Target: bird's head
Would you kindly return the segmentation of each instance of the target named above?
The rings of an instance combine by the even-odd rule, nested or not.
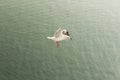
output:
[[[72,40],[72,38],[70,36],[69,32],[65,29],[64,28],[62,32],[67,38]]]
[[[67,31],[66,29],[63,29],[62,32],[65,36]]]

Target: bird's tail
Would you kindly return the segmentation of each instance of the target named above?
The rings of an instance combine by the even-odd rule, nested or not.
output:
[[[50,39],[54,40],[54,37],[47,37],[47,39]]]

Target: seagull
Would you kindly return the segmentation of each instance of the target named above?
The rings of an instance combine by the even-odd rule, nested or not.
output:
[[[59,29],[55,32],[53,37],[47,37],[47,39],[49,39],[53,40],[56,44],[57,47],[61,46],[60,45],[60,41],[66,40],[67,39],[71,39],[72,40],[72,38],[70,36],[69,32],[67,30],[60,27],[61,28],[57,28]]]

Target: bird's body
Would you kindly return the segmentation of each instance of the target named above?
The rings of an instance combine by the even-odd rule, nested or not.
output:
[[[57,47],[59,47],[59,42],[63,40],[70,39],[72,39],[69,34],[69,32],[65,29],[59,28],[55,33],[53,37],[47,37],[47,38],[52,40],[56,42]]]

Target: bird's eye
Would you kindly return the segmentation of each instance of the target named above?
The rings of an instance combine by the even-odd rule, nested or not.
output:
[[[63,34],[65,34],[65,31],[63,31]]]

